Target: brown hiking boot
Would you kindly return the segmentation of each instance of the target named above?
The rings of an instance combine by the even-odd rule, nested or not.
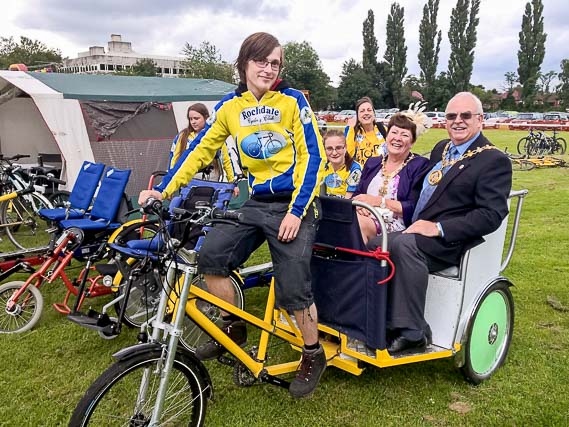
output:
[[[245,346],[247,339],[246,322],[239,320],[234,321],[224,322],[221,328],[235,343],[241,346]],[[208,341],[196,348],[195,355],[200,360],[208,360],[217,358],[227,351],[223,346],[213,339],[208,340]]]
[[[327,362],[323,347],[321,345],[318,350],[309,353],[303,350],[300,364],[295,378],[291,383],[289,387],[289,392],[294,398],[308,397],[314,392],[326,367]]]

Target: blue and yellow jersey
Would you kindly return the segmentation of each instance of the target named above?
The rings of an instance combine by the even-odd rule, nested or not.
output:
[[[378,156],[384,154],[385,146],[384,147],[385,139],[376,125],[372,131],[363,133],[356,133],[354,127],[350,127],[346,136],[346,145],[348,153],[363,167],[369,158]]]
[[[188,134],[186,141],[182,141],[181,139],[183,135],[184,131],[180,131],[173,140],[172,145],[170,150],[170,154],[168,162],[168,169],[173,168],[183,152],[189,148],[191,142],[196,136],[196,132],[193,131]],[[184,147],[180,147],[181,144]]]
[[[165,198],[169,197],[181,186],[185,185],[199,169],[211,162],[217,150],[224,144],[227,137],[232,136],[237,146],[240,165],[248,177],[251,195],[268,195],[278,193],[292,193],[289,212],[302,219],[307,208],[317,193],[324,176],[324,165],[325,153],[315,117],[303,94],[281,82],[277,89],[266,92],[259,102],[251,92],[239,89],[225,97],[217,104],[204,129],[192,142],[184,161],[168,174],[158,188]]]
[[[335,172],[331,165],[326,165],[324,182],[326,189],[326,195],[341,197],[345,197],[347,192],[353,193],[356,189],[358,183],[359,183],[361,175],[361,167],[358,162],[353,161],[349,171],[344,164],[344,166]]]
[[[185,146],[179,156],[175,156],[178,151],[176,151],[177,144],[183,143],[179,140],[184,132],[180,132],[174,139],[170,152],[168,171],[173,170],[178,170],[181,165],[189,153],[192,141],[193,141],[199,133],[193,132],[189,133]],[[226,143],[221,146],[221,153],[220,153],[222,165],[224,171],[228,182],[232,182],[236,176]],[[178,166],[175,165],[180,162]]]

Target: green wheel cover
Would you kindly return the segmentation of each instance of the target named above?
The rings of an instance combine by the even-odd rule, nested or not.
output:
[[[510,326],[510,307],[506,296],[502,292],[494,291],[487,296],[481,304],[473,324],[469,346],[471,365],[474,372],[482,375],[494,369],[499,361],[507,343]]]

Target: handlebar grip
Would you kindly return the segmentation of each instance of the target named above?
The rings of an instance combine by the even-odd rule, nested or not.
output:
[[[151,197],[147,199],[142,208],[144,212],[148,214],[155,213],[160,213],[163,205],[161,200],[158,200]]]
[[[46,177],[48,181],[61,185],[65,185],[66,183],[66,181],[53,177],[48,175],[47,177]]]
[[[243,220],[243,214],[235,211],[226,211],[219,209],[214,209],[212,212],[212,218],[217,219],[222,219],[238,221],[238,222]]]

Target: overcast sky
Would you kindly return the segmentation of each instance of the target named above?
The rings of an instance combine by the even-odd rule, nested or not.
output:
[[[337,86],[343,62],[351,58],[361,61],[362,49],[362,25],[370,8],[375,12],[375,33],[379,46],[378,58],[384,57],[386,20],[392,1],[378,0],[236,0],[232,1],[212,0],[4,0],[0,9],[0,36],[18,38],[22,35],[43,41],[48,47],[60,49],[63,55],[73,58],[91,46],[107,46],[111,33],[121,34],[124,41],[130,41],[134,50],[140,53],[175,56],[180,55],[185,42],[197,47],[205,40],[214,44],[220,51],[224,60],[231,62],[235,61],[241,41],[248,35],[257,31],[266,31],[275,35],[283,44],[289,41],[309,41],[320,57],[324,70]],[[517,70],[518,34],[527,0],[481,0],[472,83],[501,90],[504,85],[504,73]],[[569,5],[567,0],[543,0],[545,30],[547,34],[546,53],[541,70],[560,72],[560,61],[569,57]],[[409,74],[418,75],[418,30],[425,0],[400,0],[399,4],[405,8],[405,33]],[[447,69],[450,48],[447,36],[452,8],[456,5],[457,0],[440,0],[438,24],[443,34],[439,64],[439,72]]]

